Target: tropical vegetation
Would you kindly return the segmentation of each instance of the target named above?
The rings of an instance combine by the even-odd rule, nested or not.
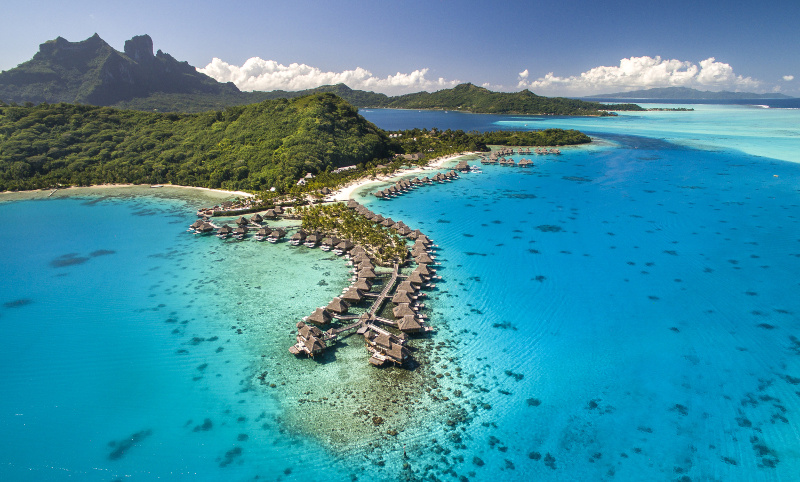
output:
[[[364,247],[377,264],[387,266],[397,263],[406,258],[407,254],[406,240],[393,229],[385,228],[350,209],[341,203],[332,203],[296,208],[296,212],[302,216],[302,228],[308,232],[320,231],[326,234],[349,240]]]
[[[270,100],[256,104],[197,114],[151,113],[71,104],[7,105],[0,102],[0,191],[118,183],[184,185],[261,193],[264,200],[288,193],[298,196],[325,187],[334,188],[359,177],[393,171],[405,165],[423,165],[437,157],[468,151],[489,151],[488,145],[533,146],[580,144],[592,141],[587,135],[573,130],[550,129],[527,132],[502,131],[485,133],[430,129],[415,129],[388,134],[360,116],[356,108],[333,94],[316,94],[300,98]],[[298,184],[308,173],[316,176]]]

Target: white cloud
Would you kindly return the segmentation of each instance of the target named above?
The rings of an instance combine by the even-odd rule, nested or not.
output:
[[[343,83],[354,89],[380,92],[393,95],[424,90],[432,91],[453,87],[460,81],[441,78],[433,80],[426,77],[429,69],[425,68],[408,73],[399,73],[382,78],[375,76],[369,71],[360,67],[340,72],[321,71],[321,69],[304,64],[293,63],[287,66],[271,60],[264,60],[258,57],[249,58],[242,66],[231,65],[215,57],[206,67],[197,70],[221,82],[233,82],[239,89],[247,91],[261,91],[282,90],[293,91],[313,88],[323,85]]]
[[[783,80],[788,82],[794,80],[794,76],[792,75],[784,75],[783,78]]]
[[[713,56],[696,64],[688,61],[666,60],[658,56],[654,57],[644,56],[621,59],[619,66],[599,66],[582,73],[578,76],[560,77],[551,72],[535,80],[528,80],[528,69],[519,74],[518,88],[530,88],[538,93],[569,95],[585,95],[661,87],[683,86],[708,90],[757,90],[761,88],[761,81],[735,74],[732,67],[727,63],[717,62]]]

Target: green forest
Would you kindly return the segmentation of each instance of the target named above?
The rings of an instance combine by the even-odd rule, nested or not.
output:
[[[299,98],[268,100],[260,103],[195,114],[157,113],[61,103],[18,106],[0,103],[0,191],[10,191],[117,183],[150,184],[172,184],[266,193],[274,187],[274,194],[307,192],[324,187],[335,187],[346,181],[381,170],[392,170],[407,164],[423,164],[434,157],[467,151],[488,151],[488,145],[547,146],[587,143],[592,139],[579,131],[555,129],[526,132],[499,131],[488,133],[415,129],[395,133],[392,137],[359,115],[356,108],[333,94],[323,93]],[[305,186],[298,187],[296,182],[309,172],[317,176]],[[343,165],[357,167],[337,175],[330,172]],[[404,153],[422,155],[413,162],[397,156]]]
[[[107,183],[166,183],[236,190],[259,191],[271,188],[286,191],[307,172],[316,173],[342,166],[390,157],[390,142],[385,133],[358,115],[356,108],[330,93],[289,100],[284,99],[200,114],[163,114],[121,110],[112,108],[65,104],[29,106],[0,106],[0,191],[43,188],[61,185],[89,185]]]

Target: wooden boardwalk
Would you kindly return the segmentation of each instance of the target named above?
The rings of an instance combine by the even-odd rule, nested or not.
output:
[[[381,293],[376,295],[377,297],[370,308],[365,314],[368,316],[360,315],[334,315],[334,318],[347,321],[357,319],[354,323],[338,328],[333,328],[325,332],[325,340],[331,340],[336,339],[341,334],[354,330],[367,323],[373,328],[375,324],[368,323],[374,321],[396,327],[398,322],[379,317],[375,314],[380,311],[391,291],[395,286],[399,276],[399,265],[395,265],[391,278],[385,285]]]

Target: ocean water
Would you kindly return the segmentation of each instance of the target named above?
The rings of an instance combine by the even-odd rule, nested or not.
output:
[[[184,231],[205,199],[161,191],[159,196],[113,192],[81,197],[0,203],[6,227],[0,264],[0,325],[3,329],[0,474],[2,480],[139,480],[192,478],[202,480],[567,480],[794,480],[800,471],[800,352],[798,282],[800,263],[800,165],[789,161],[798,142],[772,157],[752,152],[798,130],[792,111],[780,122],[769,109],[709,106],[716,114],[661,112],[597,119],[526,118],[409,111],[368,111],[365,116],[383,128],[430,127],[465,129],[572,127],[590,132],[599,140],[591,146],[564,148],[561,156],[532,156],[534,168],[487,166],[452,183],[425,187],[390,201],[377,201],[366,188],[356,196],[372,209],[428,233],[436,242],[441,279],[424,302],[436,332],[410,341],[416,363],[412,370],[370,367],[363,344],[353,335],[317,361],[290,356],[297,321],[335,296],[349,283],[347,265],[331,254],[286,245],[197,237]],[[748,127],[738,132],[718,124],[729,118]],[[752,138],[744,131],[768,125]]]

